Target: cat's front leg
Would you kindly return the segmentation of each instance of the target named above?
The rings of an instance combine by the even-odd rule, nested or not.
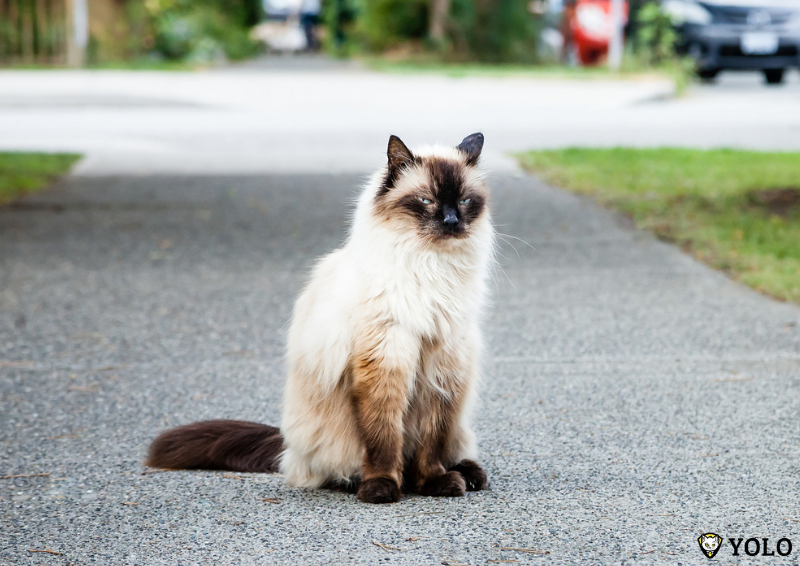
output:
[[[407,403],[408,382],[413,374],[413,367],[403,359],[403,353],[409,351],[398,331],[392,327],[368,333],[370,338],[360,345],[351,365],[351,393],[359,434],[365,450],[362,463],[361,482],[357,495],[360,500],[370,503],[393,503],[401,498],[403,434],[403,418]]]
[[[438,392],[429,391],[428,395],[420,395],[420,401],[425,405],[419,416],[418,429],[420,443],[408,470],[406,470],[406,479],[410,487],[422,496],[454,497],[463,496],[468,488],[465,478],[456,470],[447,471],[443,464],[445,446],[454,426],[462,395],[457,390],[450,398],[444,398]]]

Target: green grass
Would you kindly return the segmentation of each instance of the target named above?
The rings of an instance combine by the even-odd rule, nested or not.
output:
[[[193,65],[185,62],[165,60],[155,60],[147,58],[137,58],[126,61],[108,61],[88,64],[84,67],[80,67],[78,70],[115,70],[138,71],[194,71],[209,68],[208,66]],[[1,65],[0,69],[8,70],[77,70],[64,65],[20,62]]]
[[[551,183],[595,198],[605,205],[630,215],[639,227],[650,230],[663,239],[677,243],[701,260],[758,290],[777,298],[800,303],[800,153],[766,153],[734,150],[646,149],[573,149],[529,152],[519,156],[522,165]]]
[[[547,79],[636,79],[649,77],[670,78],[668,74],[657,71],[646,71],[642,70],[613,72],[606,67],[573,67],[558,65],[537,65],[458,63],[447,63],[435,58],[416,57],[397,60],[380,57],[365,57],[360,60],[370,69],[383,72],[403,74],[439,74],[452,77],[525,77]]]
[[[199,65],[193,65],[183,61],[167,60],[156,60],[148,58],[136,58],[126,61],[107,61],[88,64],[86,68],[97,70],[116,70],[139,71],[192,71],[207,68]]]
[[[33,192],[46,186],[58,177],[63,174],[81,157],[75,154],[15,153],[0,153],[0,205],[6,204],[26,193]]]
[[[624,59],[622,67],[619,71],[612,71],[605,66],[591,67],[572,67],[565,65],[525,65],[503,64],[461,63],[448,63],[435,56],[416,55],[397,59],[390,57],[371,56],[359,58],[366,67],[375,71],[399,74],[437,74],[455,78],[472,77],[486,77],[493,78],[518,77],[542,80],[622,80],[635,81],[659,79],[673,81],[675,97],[683,95],[694,78],[693,67],[685,61],[677,61],[657,67],[646,67],[630,56]]]

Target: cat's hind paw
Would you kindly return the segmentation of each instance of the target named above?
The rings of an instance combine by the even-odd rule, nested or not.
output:
[[[458,472],[463,478],[466,484],[467,491],[477,491],[486,489],[488,486],[488,481],[487,476],[483,469],[474,461],[465,459],[449,469],[452,472]]]

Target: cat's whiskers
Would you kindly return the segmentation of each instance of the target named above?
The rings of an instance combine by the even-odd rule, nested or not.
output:
[[[526,241],[521,238],[511,235],[498,232],[494,232],[499,236],[505,238],[510,238],[518,241],[526,245],[535,251],[539,251],[536,248]]]

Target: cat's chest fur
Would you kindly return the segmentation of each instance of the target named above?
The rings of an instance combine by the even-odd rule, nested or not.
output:
[[[453,258],[433,253],[423,253],[415,256],[395,257],[393,261],[373,262],[367,295],[373,315],[384,317],[390,323],[399,325],[428,342],[440,343],[447,340],[475,317],[481,302],[482,286],[476,268],[465,266],[461,258]]]

